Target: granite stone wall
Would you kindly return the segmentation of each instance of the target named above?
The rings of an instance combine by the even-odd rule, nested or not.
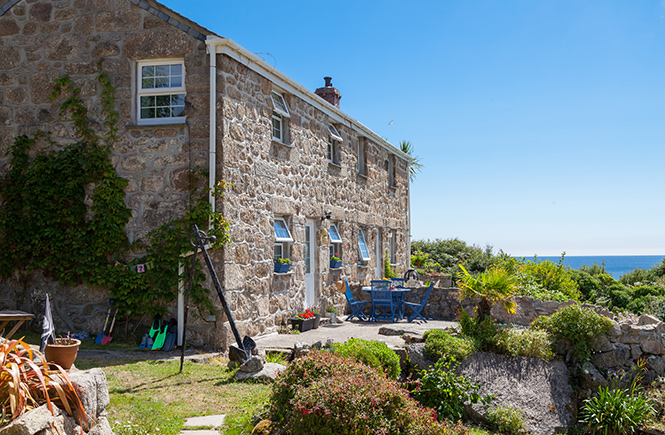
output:
[[[283,93],[292,115],[288,121],[289,139],[286,145],[272,140],[271,117],[273,108],[270,96],[274,83],[224,54],[217,57],[217,177],[234,184],[216,205],[231,223],[232,245],[210,252],[241,334],[254,335],[274,331],[297,311],[305,309],[305,226],[309,218],[315,222],[315,305],[323,308],[332,303],[341,308],[344,302],[332,284],[342,276],[359,285],[383,273],[383,257],[394,233],[397,256],[392,260],[399,274],[405,271],[408,258],[408,176],[406,163],[369,138],[360,137],[351,122],[335,123],[344,140],[338,149],[338,165],[327,161],[328,114],[296,96]],[[116,90],[116,106],[120,114],[118,138],[112,153],[113,164],[121,177],[127,178],[126,203],[133,212],[126,230],[131,241],[137,241],[162,224],[183,215],[188,205],[188,181],[190,172],[208,168],[209,126],[209,61],[204,40],[210,32],[159,5],[135,0],[22,0],[0,12],[0,94],[0,173],[6,171],[6,154],[15,136],[40,130],[49,130],[57,148],[74,141],[72,122],[58,115],[58,103],[48,99],[54,79],[69,73],[90,108],[91,122],[99,129],[101,88],[95,80],[100,70],[107,71]],[[40,314],[39,302],[47,290],[62,313],[56,321],[62,328],[87,330],[91,335],[101,330],[108,302],[107,289],[63,286],[37,273],[0,282],[3,308],[28,310]],[[152,126],[136,125],[136,89],[137,61],[166,59],[185,60],[186,123]],[[189,322],[188,337],[192,344],[226,349],[230,331],[212,283],[208,281],[217,315],[198,313]],[[289,274],[280,275],[273,273],[274,216],[287,218],[294,240],[289,249],[293,264]],[[331,222],[337,224],[342,240],[342,269],[329,269],[329,248],[323,237]],[[372,260],[364,265],[358,262],[358,232],[363,229]],[[365,143],[366,167],[365,176],[357,172],[357,140]],[[389,186],[390,165],[394,165],[394,186]],[[331,221],[321,219],[325,209],[331,211]],[[175,316],[175,300],[169,314]]]
[[[380,238],[381,256],[378,260],[382,272],[383,254],[388,250],[390,233],[395,231],[398,256],[395,260],[398,272],[404,272],[407,262],[407,223],[406,218],[408,181],[406,163],[396,158],[396,187],[389,187],[385,163],[390,157],[387,151],[365,138],[366,176],[357,173],[357,132],[350,125],[338,124],[323,112],[295,95],[283,93],[291,115],[288,121],[288,142],[272,140],[271,118],[273,110],[271,95],[274,84],[242,64],[224,55],[218,55],[218,102],[223,118],[219,128],[223,135],[218,171],[225,180],[233,184],[221,204],[225,216],[234,223],[231,234],[233,244],[225,250],[225,288],[236,295],[239,302],[239,328],[252,335],[275,330],[292,316],[305,308],[306,232],[307,219],[313,221],[314,258],[316,306],[324,310],[330,303],[342,308],[344,301],[332,284],[343,276],[355,283],[367,283],[377,275],[376,239]],[[295,241],[288,247],[292,264],[288,274],[273,273],[274,217],[284,217]],[[342,269],[329,269],[330,248],[321,232],[327,233],[331,222],[336,224],[343,242],[341,251]],[[343,139],[338,151],[339,164],[327,162],[328,124],[334,122]],[[358,232],[361,227],[364,232],[372,259],[366,264],[358,264]],[[331,212],[331,220],[321,220],[325,210]]]

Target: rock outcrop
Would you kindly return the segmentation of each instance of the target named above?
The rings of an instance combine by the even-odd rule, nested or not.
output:
[[[528,431],[542,435],[550,435],[564,430],[574,423],[573,409],[574,405],[572,400],[573,390],[569,383],[568,370],[562,361],[544,361],[536,358],[516,357],[479,352],[464,360],[457,372],[481,386],[481,394],[493,394],[495,398],[490,406],[499,405],[519,409],[524,412],[523,421]],[[484,405],[468,406],[468,412],[474,417],[484,420],[485,412]]]

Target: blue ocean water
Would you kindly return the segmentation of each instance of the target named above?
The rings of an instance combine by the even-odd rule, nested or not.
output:
[[[624,274],[632,271],[637,268],[644,269],[649,269],[658,264],[660,264],[665,256],[641,255],[643,256],[565,256],[563,264],[573,269],[579,269],[582,265],[605,264],[605,270],[616,279]],[[536,257],[540,260],[549,260],[555,263],[559,262],[560,257]],[[533,260],[535,257],[524,257],[528,260]]]

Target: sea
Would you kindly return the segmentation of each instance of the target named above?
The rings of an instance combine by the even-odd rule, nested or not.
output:
[[[617,279],[622,275],[637,269],[649,269],[656,265],[660,264],[665,256],[653,255],[639,255],[635,256],[565,256],[563,264],[573,269],[579,269],[582,265],[605,264],[605,271]],[[558,264],[561,257],[554,257],[540,256],[536,258],[541,261],[548,260]],[[534,260],[535,257],[524,257],[528,260]]]

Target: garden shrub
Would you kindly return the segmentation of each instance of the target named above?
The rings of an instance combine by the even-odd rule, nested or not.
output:
[[[609,379],[611,384],[606,387],[599,387],[598,396],[585,400],[581,414],[581,422],[587,424],[590,433],[603,435],[626,434],[632,434],[650,418],[656,414],[655,404],[642,390],[641,382],[643,378],[643,374],[646,370],[646,359],[640,359],[635,367],[629,372]]]
[[[456,432],[437,422],[434,411],[422,407],[395,381],[389,379],[380,372],[357,361],[327,352],[312,352],[302,358],[295,360],[277,380],[273,387],[269,412],[271,420],[281,423],[286,434],[348,435],[363,434],[392,434],[431,435]]]
[[[540,316],[531,323],[531,328],[543,330],[549,333],[553,340],[563,339],[568,340],[573,347],[573,353],[579,361],[585,361],[590,358],[594,341],[599,335],[608,331],[612,328],[613,322],[606,317],[598,314],[593,310],[589,308],[584,308],[577,304],[573,304],[559,310],[550,316]]]
[[[425,352],[428,356],[437,361],[443,357],[446,359],[452,358],[458,361],[463,360],[473,354],[476,350],[475,344],[472,339],[465,337],[459,337],[453,336],[445,330],[429,330],[422,335],[425,339]]]
[[[376,341],[370,341],[354,338],[352,338],[345,342],[333,344],[333,352],[338,355],[344,357],[348,357],[374,368],[382,368],[388,377],[396,380],[399,376],[401,371],[399,356],[384,343]]]
[[[460,333],[464,336],[474,341],[477,350],[489,351],[493,348],[494,338],[498,332],[498,328],[493,320],[488,317],[481,321],[476,318],[472,318],[463,310],[461,310],[458,315],[460,329]]]
[[[507,328],[505,329],[500,329],[494,339],[495,351],[499,353],[514,356],[519,356],[534,357],[550,361],[553,357],[552,346],[552,342],[549,335],[546,331],[522,328]]]
[[[522,419],[524,414],[521,410],[513,408],[501,406],[487,408],[487,416],[488,424],[492,430],[505,435],[517,435],[525,432],[525,428]]]
[[[437,413],[439,420],[446,419],[454,423],[462,419],[465,404],[474,404],[479,403],[488,404],[493,399],[492,395],[481,396],[479,392],[481,386],[473,383],[465,377],[456,375],[456,371],[459,366],[458,362],[440,359],[431,370],[424,371],[420,379],[412,382],[415,386],[412,392],[413,397],[423,405],[434,409]]]

